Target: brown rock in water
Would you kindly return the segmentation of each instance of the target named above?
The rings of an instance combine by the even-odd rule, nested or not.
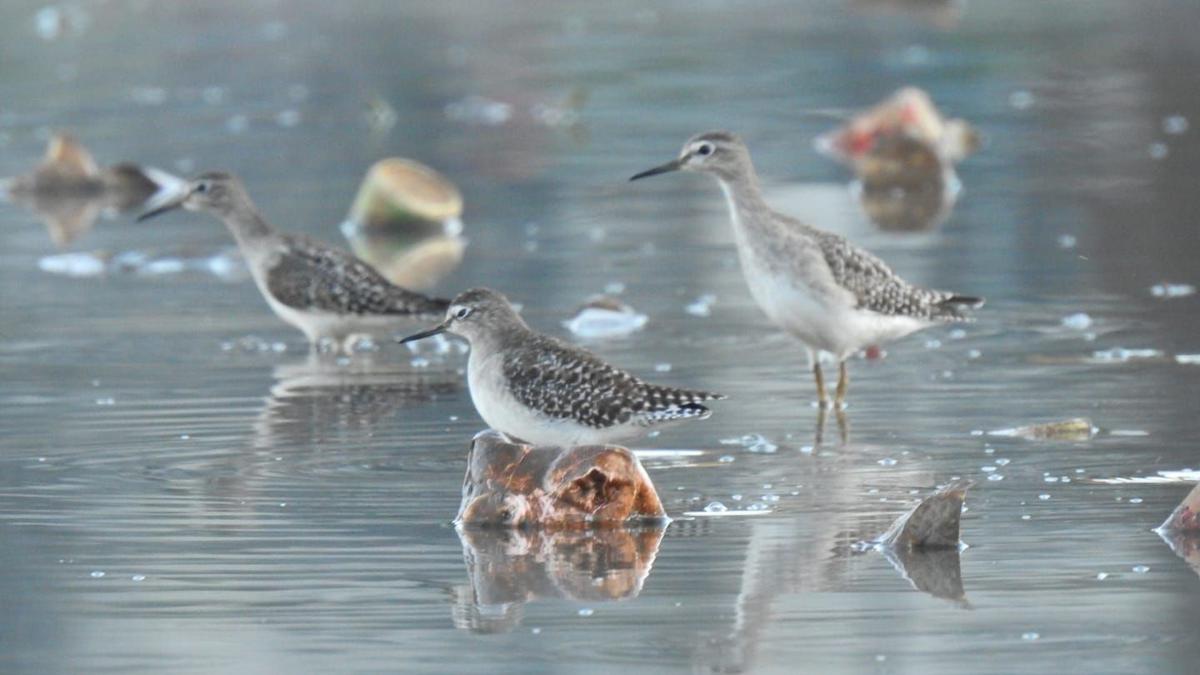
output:
[[[433,169],[414,161],[401,158],[387,158],[377,162],[369,169],[350,210],[348,220],[367,228],[395,228],[424,223],[437,225],[460,218],[463,205],[461,194],[455,185]]]
[[[633,528],[612,528],[555,531],[484,528],[459,528],[470,586],[459,590],[454,611],[455,626],[477,632],[493,633],[512,630],[520,623],[522,605],[538,598],[563,598],[580,601],[609,601],[633,598],[639,594],[654,562],[665,529],[662,525]]]
[[[958,548],[960,544],[960,518],[966,491],[974,484],[971,480],[960,479],[952,482],[923,500],[914,508],[896,520],[888,530],[876,540],[879,545],[892,549],[941,548]]]
[[[898,137],[905,137],[936,151],[939,161],[952,164],[961,161],[978,149],[980,142],[979,133],[962,119],[945,119],[934,105],[928,93],[914,86],[901,89],[877,105],[857,115],[844,125],[821,136],[817,142],[818,148],[829,156],[852,166],[864,178],[871,169],[870,160],[883,149],[882,140]]]
[[[1200,534],[1200,484],[1197,484],[1162,525],[1158,528],[1158,532],[1177,533],[1195,533]]]
[[[581,446],[569,448],[539,447],[513,442],[498,432],[489,429],[476,435],[472,442],[463,489],[463,496],[456,522],[469,526],[562,529],[617,526],[634,521],[665,521],[666,513],[649,477],[632,451],[618,446]]]

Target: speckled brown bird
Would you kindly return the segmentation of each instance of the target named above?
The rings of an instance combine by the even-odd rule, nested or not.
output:
[[[893,340],[935,324],[967,320],[963,308],[981,306],[982,298],[917,287],[901,279],[883,261],[836,234],[822,231],[771,209],[764,201],[747,146],[736,135],[723,131],[702,133],[689,139],[676,159],[633,176],[633,180],[673,171],[705,172],[717,179],[725,195],[735,234],[742,269],[752,295],[771,320],[804,343],[814,376],[820,405],[828,404],[817,351],[830,353],[839,364],[839,379],[834,404],[843,406],[849,383],[844,360],[862,348]]]
[[[261,293],[278,317],[300,329],[314,345],[327,338],[339,346],[352,336],[398,331],[442,316],[449,301],[424,296],[392,284],[371,266],[347,252],[302,235],[282,233],[262,217],[239,180],[229,173],[205,173],[191,181],[177,194],[171,195],[138,219],[143,220],[177,208],[208,213],[223,221],[234,236]]]

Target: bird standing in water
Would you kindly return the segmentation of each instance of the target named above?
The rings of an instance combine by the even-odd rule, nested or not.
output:
[[[684,419],[705,419],[712,413],[702,402],[725,398],[718,394],[672,388],[646,383],[633,375],[609,365],[587,351],[532,330],[502,294],[486,288],[468,290],[452,300],[443,322],[435,327],[400,340],[404,343],[447,332],[466,338],[469,343],[468,382],[473,403],[486,424],[517,441],[562,447],[612,443],[645,433],[649,427]]]
[[[281,233],[261,216],[240,181],[232,174],[215,172],[202,175],[138,218],[144,220],[177,208],[208,213],[223,221],[234,236],[261,293],[278,316],[302,331],[314,345],[326,338],[340,347],[353,336],[398,331],[441,316],[448,305],[448,301],[428,297],[394,285],[368,264],[349,253],[302,235]]]
[[[880,259],[833,233],[822,231],[771,209],[764,201],[748,149],[739,137],[727,131],[701,133],[689,139],[676,159],[633,176],[630,181],[673,171],[700,172],[715,176],[726,197],[743,272],[753,297],[770,319],[804,344],[815,379],[820,407],[829,405],[818,353],[829,352],[839,363],[839,378],[833,403],[839,408],[843,407],[849,383],[845,360],[860,349],[899,338],[935,324],[968,320],[962,309],[982,305],[983,299],[942,291],[919,288],[902,280]]]

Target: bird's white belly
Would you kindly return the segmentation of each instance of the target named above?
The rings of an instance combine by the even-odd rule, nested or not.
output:
[[[766,264],[743,258],[742,267],[752,296],[772,321],[812,349],[828,352],[840,360],[865,347],[899,338],[929,325],[927,321],[905,316],[886,315],[857,308],[841,296],[825,297],[812,290],[801,281],[774,274]]]
[[[537,445],[564,447],[582,445],[610,443],[637,433],[638,428],[631,426],[600,429],[589,427],[569,419],[554,418],[541,414],[518,401],[510,392],[500,370],[499,358],[483,363],[472,354],[468,364],[468,382],[472,401],[478,413],[491,428],[502,432],[511,437]]]

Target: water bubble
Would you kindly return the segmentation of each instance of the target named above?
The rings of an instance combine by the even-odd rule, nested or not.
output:
[[[887,658],[886,655],[882,654],[877,654],[874,658],[876,662],[880,663],[885,662]]]
[[[300,124],[302,117],[300,112],[294,109],[287,109],[277,113],[275,120],[278,125],[285,128],[293,128]]]
[[[1062,234],[1057,238],[1057,242],[1060,248],[1067,249],[1072,249],[1076,247],[1077,243],[1077,237],[1070,234]]]
[[[131,580],[136,582],[140,582],[145,580],[147,576],[138,574],[136,575],[131,576]]]
[[[102,578],[106,576],[106,574],[104,571],[96,570],[90,572],[90,577],[95,578]]]
[[[878,464],[882,466],[888,467],[896,465],[898,460],[891,458],[885,458],[878,460]]]
[[[664,362],[656,364],[654,368],[656,372],[670,372],[672,369],[672,364]]]
[[[103,397],[95,399],[95,404],[99,406],[110,406],[115,405],[115,399],[111,397]]]
[[[1018,90],[1011,93],[1009,97],[1009,105],[1016,110],[1027,110],[1034,104],[1035,98],[1033,94],[1027,90]]]
[[[1004,480],[1004,476],[1000,474],[995,473],[988,475],[987,480],[992,481],[1000,481]]]
[[[749,505],[746,508],[747,511],[763,511],[769,509],[765,504],[756,502]]]
[[[1195,294],[1196,290],[1195,286],[1189,284],[1175,283],[1164,283],[1153,285],[1150,289],[1152,296],[1160,298],[1173,298],[1186,297]]]
[[[770,503],[775,503],[780,500],[780,496],[773,494],[766,494],[762,496],[762,501]]]
[[[735,493],[730,496],[732,500],[736,501],[740,501],[743,499],[743,495],[738,493]]]
[[[711,315],[711,306],[716,302],[716,296],[711,294],[704,294],[691,303],[686,306],[685,310],[688,314],[699,317],[707,317]]]
[[[1043,480],[1047,483],[1056,483],[1059,481],[1058,477],[1050,476],[1045,476]]]
[[[1143,503],[1143,499],[1139,497],[1133,497],[1128,500],[1128,503],[1133,504],[1139,504]]]
[[[537,635],[540,634],[542,629],[539,627],[532,627],[530,630],[531,634]]]
[[[1026,521],[1027,521],[1031,520],[1032,516],[1028,514],[1025,514],[1021,515],[1021,520]]]
[[[1092,326],[1093,320],[1088,314],[1080,312],[1066,316],[1060,321],[1063,327],[1074,330],[1085,330]]]
[[[589,617],[594,614],[594,610],[590,608],[582,608],[578,610],[578,615],[582,617]]]
[[[1138,574],[1144,574],[1150,571],[1150,567],[1145,565],[1136,565],[1131,568],[1131,571]]]
[[[1037,632],[1026,632],[1021,635],[1022,640],[1031,641],[1039,640],[1040,636]]]
[[[210,86],[203,89],[201,97],[206,104],[211,105],[218,105],[224,102],[227,93],[225,88],[220,86]]]
[[[1104,572],[1101,572],[1096,575],[1096,579],[1099,581],[1102,581],[1108,578],[1109,574]]]
[[[999,458],[995,460],[995,464],[999,466],[1005,466],[1009,464],[1011,460],[1007,458]]]
[[[1166,158],[1169,154],[1169,148],[1165,143],[1159,142],[1153,142],[1148,147],[1148,153],[1151,159],[1156,160],[1161,160]]]
[[[1173,114],[1164,118],[1162,122],[1162,128],[1163,132],[1169,135],[1179,135],[1185,133],[1189,127],[1189,122],[1185,116],[1178,114]]]
[[[1047,501],[1051,499],[1051,495],[1049,494],[1043,493],[1038,496],[1039,500],[1043,501]]]
[[[930,339],[925,341],[924,345],[926,349],[939,349],[942,345],[941,341],[936,339]]]
[[[983,466],[979,469],[985,473],[991,473],[996,471],[998,469],[994,466]]]
[[[731,455],[723,455],[717,460],[721,463],[730,463],[734,462],[736,458]]]
[[[168,97],[168,93],[166,89],[160,87],[148,86],[139,86],[131,89],[130,94],[130,98],[135,104],[147,106],[159,106],[166,102]]]

